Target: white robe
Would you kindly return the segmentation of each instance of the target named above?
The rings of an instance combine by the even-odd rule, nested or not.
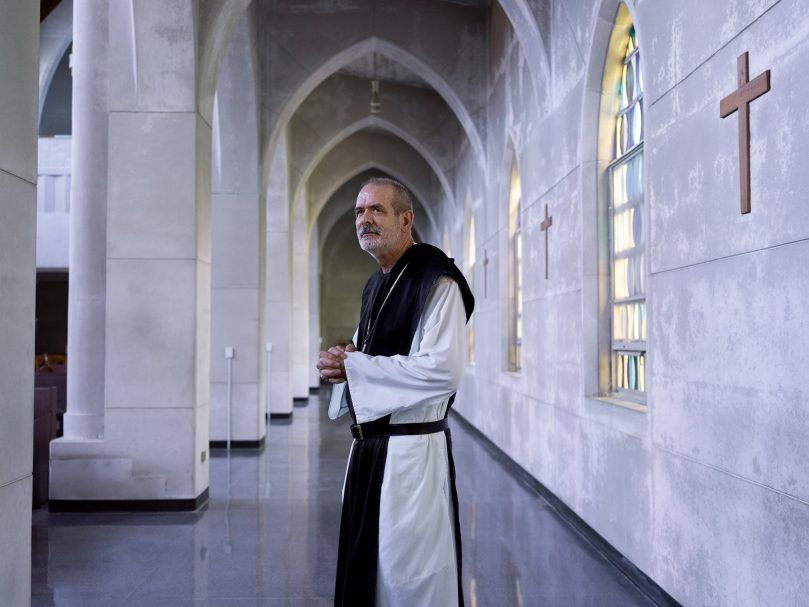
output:
[[[380,500],[377,607],[445,607],[458,605],[458,588],[452,503],[446,439],[443,431],[435,434],[390,437]],[[345,364],[354,409],[358,423],[365,423],[391,414],[391,423],[418,423],[436,421],[444,418],[450,396],[457,390],[466,362],[466,316],[460,290],[453,279],[441,278],[430,294],[407,356],[370,356],[360,352],[348,353]],[[329,416],[334,419],[348,411],[343,384],[335,385],[329,407]]]

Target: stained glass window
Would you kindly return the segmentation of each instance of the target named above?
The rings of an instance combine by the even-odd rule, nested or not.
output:
[[[467,277],[469,286],[474,294],[474,282],[476,263],[476,249],[474,216],[470,214],[470,219],[468,225],[468,236],[467,243],[468,247],[467,254]],[[475,362],[475,344],[474,315],[468,320],[468,360],[471,364]]]
[[[630,23],[620,42],[622,49],[622,64],[618,66],[618,79],[614,142],[614,158],[610,166],[610,200],[609,209],[611,278],[610,283],[611,303],[611,392],[642,398],[646,390],[646,355],[647,321],[646,309],[645,210],[643,184],[644,165],[643,146],[643,82],[640,69],[640,53],[634,26]]]
[[[509,199],[509,370],[516,372],[521,370],[522,366],[523,303],[522,291],[523,287],[522,276],[522,237],[521,230],[522,224],[521,185],[517,168],[516,159],[512,163]]]

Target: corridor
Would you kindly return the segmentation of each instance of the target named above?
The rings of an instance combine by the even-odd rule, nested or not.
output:
[[[291,425],[270,425],[265,449],[235,451],[229,459],[223,450],[212,451],[210,504],[200,512],[72,514],[35,510],[33,519],[32,600],[33,607],[315,607],[331,605],[343,474],[350,441],[346,418],[334,424],[325,416],[326,395],[312,396],[307,407],[296,408]],[[556,606],[616,606],[651,605],[630,583],[567,524],[541,497],[519,483],[455,417],[452,426],[463,531],[464,588],[467,607]]]

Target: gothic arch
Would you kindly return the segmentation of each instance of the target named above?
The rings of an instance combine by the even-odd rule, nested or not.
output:
[[[373,36],[352,45],[333,55],[303,79],[283,106],[272,128],[269,138],[264,145],[264,156],[262,164],[262,175],[267,176],[278,137],[304,99],[321,83],[329,76],[343,67],[370,53],[377,53],[402,65],[427,82],[446,102],[461,123],[481,169],[486,166],[483,142],[471,115],[461,98],[443,77],[421,59],[397,45],[383,39]]]
[[[257,192],[259,151],[258,132],[258,100],[255,67],[256,58],[252,41],[254,23],[244,13],[232,30],[217,76],[217,90],[212,112],[212,182],[214,191],[244,191],[248,187]]]
[[[345,126],[333,134],[331,139],[324,145],[320,146],[317,153],[306,166],[294,189],[292,201],[297,201],[310,176],[322,159],[336,146],[353,135],[370,127],[377,127],[388,132],[407,143],[416,150],[433,171],[440,184],[447,201],[454,207],[455,203],[453,191],[447,178],[432,152],[415,137],[402,127],[380,117],[372,115]]]
[[[73,5],[73,0],[62,0],[41,24],[40,35],[39,80],[39,94],[38,115],[41,120],[44,104],[56,70],[64,55],[73,40],[73,29],[72,25]]]
[[[218,73],[221,61],[228,47],[234,29],[246,10],[252,5],[253,0],[233,0],[226,2],[200,1],[198,33],[199,44],[197,74],[198,82],[197,94],[200,114],[210,120],[213,108],[213,100],[218,80]]]
[[[551,80],[550,67],[550,59],[545,49],[545,43],[529,4],[524,0],[499,0],[499,4],[506,14],[522,48],[531,72],[536,96],[540,99],[547,98]]]

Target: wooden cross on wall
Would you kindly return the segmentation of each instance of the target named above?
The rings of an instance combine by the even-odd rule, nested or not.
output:
[[[750,148],[749,103],[770,90],[770,70],[766,70],[751,81],[749,77],[749,59],[748,52],[744,52],[737,60],[738,89],[727,96],[720,101],[720,118],[724,118],[738,110],[740,178],[741,200],[741,213],[746,214],[751,212],[750,189]]]
[[[549,229],[552,225],[552,217],[549,217],[548,212],[548,206],[549,205],[545,204],[545,219],[540,223],[541,230],[545,232],[545,279],[547,280],[549,275],[548,270],[549,265],[548,262],[548,243]]]

